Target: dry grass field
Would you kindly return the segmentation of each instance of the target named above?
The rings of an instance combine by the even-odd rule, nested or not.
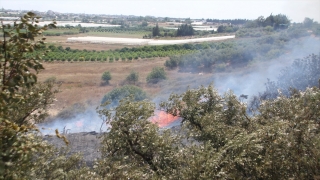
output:
[[[166,82],[153,85],[148,85],[146,82],[146,78],[148,74],[154,67],[159,66],[163,67],[165,62],[169,57],[164,58],[157,58],[133,60],[132,62],[127,62],[117,61],[112,63],[106,62],[60,62],[44,63],[45,70],[39,73],[39,82],[44,81],[49,78],[55,77],[60,87],[61,92],[57,94],[57,102],[52,107],[50,111],[52,115],[55,115],[62,110],[71,106],[76,103],[83,103],[90,106],[95,107],[99,105],[102,97],[116,87],[122,86],[125,79],[131,71],[139,72],[139,81],[138,85],[147,92],[148,96],[152,98],[160,93],[169,89],[180,92],[179,87],[190,85],[192,86],[195,82],[199,82],[198,77],[193,74],[177,72],[177,70],[167,71],[168,79]],[[110,50],[119,49],[125,47],[137,47],[120,44],[107,44],[85,43],[80,42],[68,43],[67,39],[75,35],[65,35],[63,36],[48,36],[46,40],[47,44],[55,44],[56,46],[71,47],[72,49],[103,50]],[[101,77],[104,71],[110,71],[112,78],[109,85],[102,85]],[[78,34],[77,37],[86,36],[83,34]],[[202,80],[205,80],[205,76],[202,76]],[[207,82],[202,84],[208,84]]]
[[[138,72],[139,72],[139,86],[145,90],[150,97],[160,91],[160,85],[148,85],[146,82],[146,78],[149,72],[151,72],[152,68],[158,66],[162,66],[167,58],[156,58],[152,59],[135,60],[131,62],[116,62],[112,63],[104,62],[75,62],[77,63],[64,62],[44,63],[45,70],[39,73],[39,82],[44,81],[49,78],[55,77],[60,87],[61,92],[57,94],[57,102],[51,107],[57,112],[73,104],[78,102],[96,106],[99,104],[103,96],[114,88],[121,86],[126,78],[132,70]],[[102,85],[101,77],[103,72],[110,71],[112,78],[109,85]],[[174,71],[169,71],[169,77],[175,76],[176,72]]]

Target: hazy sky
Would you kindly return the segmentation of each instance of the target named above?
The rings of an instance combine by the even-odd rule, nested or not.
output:
[[[199,18],[233,19],[237,18],[246,19],[255,19],[261,15],[265,17],[269,16],[272,12],[275,15],[280,13],[286,15],[294,22],[302,22],[305,17],[309,17],[320,23],[320,0],[0,0],[0,6],[6,9],[29,10],[35,10],[44,11],[51,10],[59,12],[81,13],[96,14],[139,15],[144,16],[148,15],[164,17]]]

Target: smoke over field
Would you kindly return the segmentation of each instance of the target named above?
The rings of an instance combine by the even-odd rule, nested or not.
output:
[[[212,83],[216,89],[222,94],[228,90],[232,90],[235,94],[239,96],[242,94],[249,95],[249,97],[265,90],[265,84],[267,81],[267,79],[274,80],[280,75],[280,71],[286,67],[290,66],[292,62],[296,59],[305,57],[311,54],[319,54],[320,44],[320,40],[312,37],[302,39],[298,40],[293,40],[287,45],[286,49],[288,49],[287,53],[275,59],[255,64],[248,67],[235,69],[229,72],[217,73],[212,74],[200,73],[195,73],[190,76],[186,78],[182,78],[170,80],[167,84],[163,85],[165,88],[160,92],[158,97],[156,97],[154,102],[158,102],[166,100],[171,92],[177,93],[181,93],[185,92],[187,88],[197,88],[202,85],[206,86]],[[249,53],[251,51],[248,49]]]
[[[55,133],[55,129],[57,129],[62,133],[68,133],[89,132],[94,131],[98,132],[102,131],[102,132],[106,131],[107,127],[105,123],[103,123],[103,121],[98,115],[94,109],[87,109],[84,113],[79,113],[73,117],[69,119],[64,119],[60,118],[54,119],[54,120],[47,123],[39,124],[38,126],[43,134],[53,134]]]

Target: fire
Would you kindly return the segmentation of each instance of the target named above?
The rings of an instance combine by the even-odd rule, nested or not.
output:
[[[153,116],[150,118],[151,122],[156,123],[154,124],[158,124],[159,127],[164,127],[169,125],[175,121],[179,119],[179,117],[175,116],[174,116],[163,111],[160,111],[156,110],[155,112],[155,116]]]
[[[76,126],[78,127],[82,127],[83,126],[83,122],[84,121],[80,120],[76,122]]]

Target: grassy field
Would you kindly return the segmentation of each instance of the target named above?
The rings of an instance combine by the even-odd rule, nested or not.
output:
[[[83,103],[93,107],[95,107],[99,105],[103,96],[114,88],[122,86],[126,77],[127,77],[132,70],[138,72],[139,72],[139,81],[138,86],[147,92],[147,94],[152,100],[155,96],[160,97],[159,92],[164,93],[163,89],[170,89],[170,91],[176,92],[180,91],[179,87],[186,87],[200,81],[205,80],[207,76],[210,77],[213,75],[207,74],[201,75],[201,80],[197,74],[186,73],[182,73],[175,70],[167,71],[168,80],[154,85],[146,84],[146,77],[153,67],[159,66],[163,67],[164,62],[169,58],[153,58],[149,59],[138,60],[131,62],[115,62],[111,63],[105,62],[63,62],[45,63],[43,64],[45,69],[39,73],[39,81],[42,82],[49,78],[55,77],[58,85],[59,83],[61,92],[57,94],[57,102],[52,106],[51,111],[53,116],[62,110],[76,103]],[[104,71],[110,71],[112,78],[109,85],[102,85],[101,76]],[[168,94],[172,92],[164,92]],[[209,84],[206,81],[205,84]]]
[[[44,63],[45,70],[39,73],[39,82],[44,81],[49,78],[54,77],[61,86],[60,88],[61,92],[57,94],[57,102],[52,107],[55,111],[59,111],[77,102],[95,105],[98,106],[103,96],[114,88],[121,86],[123,82],[132,70],[139,72],[139,86],[145,90],[150,97],[160,91],[160,86],[158,85],[150,86],[146,84],[146,77],[153,67],[162,66],[167,58],[157,58],[155,59],[148,59],[135,61],[131,63],[123,62],[106,63],[96,62],[82,62],[72,63],[66,62]],[[111,71],[112,78],[109,85],[101,85],[101,76],[104,71]],[[169,73],[169,77],[172,76],[173,71]]]

